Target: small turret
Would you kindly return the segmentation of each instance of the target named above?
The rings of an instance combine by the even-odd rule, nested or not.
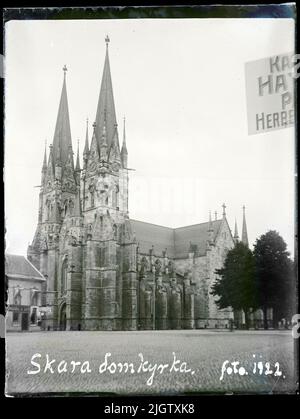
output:
[[[78,186],[80,183],[80,174],[81,170],[80,166],[79,151],[79,141],[78,139],[77,150],[77,154],[76,163],[75,172],[76,182]]]
[[[211,211],[209,211],[209,218],[208,235],[208,240],[210,245],[212,245],[214,241],[214,232],[212,220],[211,215]]]
[[[44,156],[42,169],[41,184],[42,185],[43,185],[45,181],[47,170],[47,156],[46,149],[47,145],[45,141],[45,145]]]
[[[87,164],[89,153],[89,146],[88,129],[88,120],[87,118],[86,125],[86,130],[85,145],[83,153],[84,169],[85,169]]]
[[[123,141],[122,145],[121,154],[122,164],[124,168],[127,168],[128,164],[128,154],[126,144],[126,139],[125,122],[125,118],[124,116],[123,125]]]
[[[234,234],[234,238],[233,236],[235,244],[237,244],[239,240],[238,232],[237,223],[236,219],[235,218],[235,223]]]
[[[112,143],[109,154],[109,159],[110,163],[116,163],[120,165],[121,165],[121,157],[119,144],[118,131],[118,126],[116,122],[115,125],[115,129],[112,141]]]

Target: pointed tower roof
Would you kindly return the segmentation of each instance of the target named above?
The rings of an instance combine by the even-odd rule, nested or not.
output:
[[[55,160],[59,159],[64,166],[68,158],[69,152],[69,148],[72,147],[71,132],[70,125],[68,104],[66,84],[66,73],[67,69],[65,65],[63,68],[64,74],[63,84],[60,101],[54,135],[53,144],[53,155]]]
[[[78,139],[77,148],[77,155],[76,164],[75,171],[79,171],[81,170],[80,166],[79,151],[79,141]]]
[[[116,117],[111,76],[108,49],[108,45],[110,41],[108,35],[105,39],[106,45],[106,52],[103,72],[101,85],[97,108],[96,119],[96,135],[98,142],[99,148],[103,131],[104,119],[106,119],[106,125],[107,143],[109,147],[111,146],[114,134],[116,121]]]
[[[235,240],[237,242],[239,238],[238,233],[237,222],[235,218],[235,224],[234,233],[234,237],[233,237]]]
[[[85,145],[83,154],[86,155],[89,153],[89,145],[88,130],[88,119],[87,117],[86,126],[86,132]]]
[[[126,153],[127,154],[128,154],[127,149],[126,142],[126,138],[125,121],[125,116],[123,119],[123,138],[122,149],[121,151],[122,155]]]
[[[247,247],[249,243],[248,244],[248,239],[247,228],[246,221],[245,210],[245,206],[243,206],[243,217],[242,234],[242,238],[241,240]]]

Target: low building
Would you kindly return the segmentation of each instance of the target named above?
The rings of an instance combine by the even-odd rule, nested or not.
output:
[[[29,331],[40,330],[41,319],[42,291],[46,281],[44,277],[24,256],[7,254],[5,256],[5,271],[6,279],[8,282],[8,309],[6,317],[6,331]]]

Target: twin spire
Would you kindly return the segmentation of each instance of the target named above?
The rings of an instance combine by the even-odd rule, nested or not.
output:
[[[124,129],[122,150],[120,150],[114,100],[110,67],[108,48],[110,40],[107,35],[105,39],[106,45],[106,52],[101,85],[94,127],[94,132],[95,140],[99,154],[102,146],[107,147],[107,155],[111,154],[121,160],[124,166],[127,166],[127,154],[125,128],[125,118],[124,121]],[[68,102],[67,94],[66,79],[67,68],[64,64],[63,71],[63,83],[59,106],[56,123],[53,141],[53,147],[50,151],[49,160],[51,158],[53,168],[56,166],[64,167],[72,157],[73,163],[73,154]],[[87,161],[90,150],[89,144],[88,121],[87,119],[85,144],[83,154],[84,160]],[[78,145],[77,156],[75,171],[80,171],[79,150]],[[43,166],[43,170],[46,171],[47,165],[47,159],[45,151]],[[72,164],[73,169],[75,164]]]
[[[249,245],[246,220],[245,210],[245,206],[243,206],[243,218],[242,229],[242,233],[241,242],[247,246],[248,247]],[[236,244],[239,240],[239,236],[238,233],[237,222],[235,218],[234,238],[233,236],[235,242]]]

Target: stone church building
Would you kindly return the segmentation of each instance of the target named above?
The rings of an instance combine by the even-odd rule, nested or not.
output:
[[[227,221],[224,204],[222,217],[210,217],[207,222],[179,228],[170,228],[130,219],[128,211],[128,156],[124,124],[121,148],[115,109],[108,49],[109,40],[107,36],[105,59],[96,117],[90,140],[87,126],[82,168],[80,167],[79,150],[74,164],[68,105],[65,66],[63,83],[53,141],[47,158],[45,153],[42,169],[39,202],[38,223],[32,243],[28,248],[28,258],[46,279],[42,292],[42,303],[47,309],[47,316],[43,327],[49,330],[121,330],[226,327],[233,314],[231,310],[218,310],[210,289],[216,277],[215,269],[222,267],[227,252],[238,239],[237,227],[233,237]],[[247,231],[244,211],[242,242],[247,243]]]

